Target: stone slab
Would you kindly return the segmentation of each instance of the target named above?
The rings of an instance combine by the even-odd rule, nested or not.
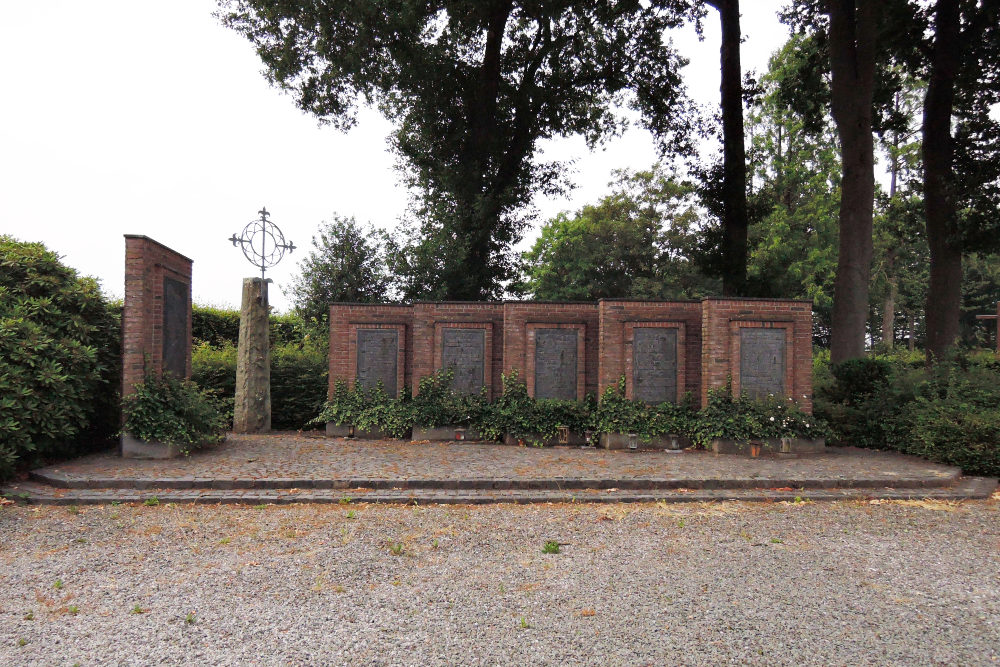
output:
[[[761,455],[791,455],[795,456],[808,455],[817,455],[825,453],[827,449],[824,439],[784,438],[770,438],[761,440]],[[749,442],[743,442],[730,439],[714,439],[711,443],[710,450],[717,454],[733,454],[750,455],[750,446]]]
[[[682,450],[692,445],[690,439],[683,436],[655,436],[645,440],[641,437],[637,437],[637,448],[641,450]],[[614,450],[629,450],[629,434],[617,433],[601,433],[598,446],[605,449]]]
[[[368,329],[358,328],[357,333],[357,380],[366,390],[373,388],[381,381],[386,392],[392,397],[398,396],[398,329]]]
[[[468,394],[478,394],[485,384],[485,329],[475,329],[453,328],[443,328],[442,335],[441,364],[443,368],[451,368],[454,372],[452,387],[457,393]]]
[[[677,329],[656,327],[636,327],[633,332],[633,398],[652,404],[667,402],[676,403],[678,394],[677,387],[677,364],[678,360],[677,347],[678,336]]]
[[[535,331],[534,388],[534,398],[547,399],[577,400],[578,346],[579,331],[575,329],[556,329],[540,328]]]
[[[481,434],[475,429],[466,427],[459,425],[449,425],[434,427],[423,427],[418,425],[413,427],[411,437],[412,441],[459,441],[463,440],[474,441],[478,441],[483,439]],[[461,439],[457,434],[461,430],[462,434]]]
[[[765,398],[770,394],[781,396],[786,394],[785,379],[785,367],[786,347],[785,330],[778,328],[765,328],[747,327],[740,329],[740,391],[752,399]]]

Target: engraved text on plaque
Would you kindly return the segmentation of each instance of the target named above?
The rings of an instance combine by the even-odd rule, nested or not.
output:
[[[664,402],[677,402],[677,330],[673,328],[647,327],[636,327],[633,331],[633,398],[652,404],[658,404]]]
[[[441,368],[452,368],[454,373],[452,386],[456,392],[468,394],[478,393],[484,385],[485,329],[444,328],[442,333]]]
[[[184,378],[187,370],[188,338],[188,286],[184,283],[164,276],[163,283],[163,311],[162,366],[163,370],[179,378]]]
[[[534,391],[535,398],[546,398],[572,400],[577,399],[577,353],[579,332],[575,329],[536,329],[535,334],[535,358]]]
[[[392,397],[397,396],[398,333],[397,329],[357,329],[357,380],[366,390],[375,387],[380,379],[386,392]]]
[[[786,341],[784,329],[762,328],[740,328],[740,390],[751,398],[763,398],[770,394],[781,396],[785,394],[785,363]]]

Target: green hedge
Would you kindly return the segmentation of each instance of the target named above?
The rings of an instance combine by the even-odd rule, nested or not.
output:
[[[271,351],[271,377],[272,427],[278,429],[304,429],[320,409],[327,395],[328,369],[326,346],[315,340],[307,340],[299,343],[287,343],[275,345]],[[236,347],[232,345],[217,347],[202,344],[195,347],[192,356],[192,378],[200,387],[216,391],[224,403],[227,417],[230,423],[232,419],[236,372]]]
[[[936,462],[959,466],[968,474],[1000,476],[1000,364],[992,354],[975,354],[940,363],[930,369],[915,365],[915,356],[909,354],[852,360],[832,367],[820,361],[814,368],[815,411],[829,422],[834,432],[833,441],[839,444],[893,450],[921,456]]]
[[[0,480],[11,475],[18,466],[29,465],[46,458],[61,458],[104,446],[118,426],[117,400],[120,374],[120,305],[104,299],[95,280],[79,277],[75,271],[61,263],[58,256],[41,244],[21,242],[7,236],[0,236]]]
[[[197,305],[192,307],[192,337],[196,345],[200,344],[220,348],[230,345],[234,346],[238,345],[240,318],[239,310]],[[273,314],[269,318],[270,340],[272,346],[309,341],[314,341],[325,345],[328,338],[328,329],[321,325],[308,324],[294,314],[279,315]]]

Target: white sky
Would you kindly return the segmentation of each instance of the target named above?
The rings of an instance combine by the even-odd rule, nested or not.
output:
[[[0,30],[0,91],[0,232],[25,240],[42,241],[83,274],[96,276],[110,295],[123,294],[124,233],[148,235],[194,260],[194,300],[203,304],[238,306],[242,278],[256,271],[226,239],[243,228],[265,204],[273,220],[300,249],[272,271],[271,304],[281,312],[290,307],[283,290],[321,221],[335,212],[392,229],[408,199],[385,143],[390,125],[375,112],[363,112],[359,125],[347,135],[319,124],[296,108],[291,98],[268,86],[249,42],[217,23],[214,0],[44,0],[5,3]],[[591,154],[580,137],[547,142],[543,151],[547,159],[576,159],[576,188],[568,198],[536,201],[543,220],[562,210],[573,210],[604,195],[613,169],[650,167],[656,156],[653,140],[645,131],[632,130]],[[701,103],[719,102],[719,19],[713,10],[706,19],[705,41],[699,43],[691,27],[673,36],[691,62],[685,76],[692,96]],[[769,54],[783,44],[788,33],[775,17],[782,0],[760,0],[744,4],[742,61],[744,70],[764,71]]]

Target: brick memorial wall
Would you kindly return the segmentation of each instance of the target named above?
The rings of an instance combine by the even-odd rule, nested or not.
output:
[[[688,391],[704,404],[710,389],[723,387],[731,380],[735,391],[757,396],[772,393],[791,396],[807,411],[812,410],[812,325],[811,302],[795,300],[710,298],[699,301],[650,301],[604,300],[594,303],[492,302],[421,302],[411,305],[333,304],[330,319],[330,391],[338,379],[370,386],[379,380],[395,396],[406,385],[416,394],[420,379],[448,366],[454,369],[457,390],[476,393],[485,385],[492,398],[502,392],[501,374],[517,371],[531,395],[540,398],[582,399],[587,392],[601,393],[625,376],[627,397],[655,402],[680,400]]]
[[[192,260],[148,237],[139,235],[126,235],[125,289],[123,311],[122,387],[123,395],[131,394],[133,386],[143,380],[147,371],[155,375],[167,372],[186,379],[191,373],[191,294]]]

